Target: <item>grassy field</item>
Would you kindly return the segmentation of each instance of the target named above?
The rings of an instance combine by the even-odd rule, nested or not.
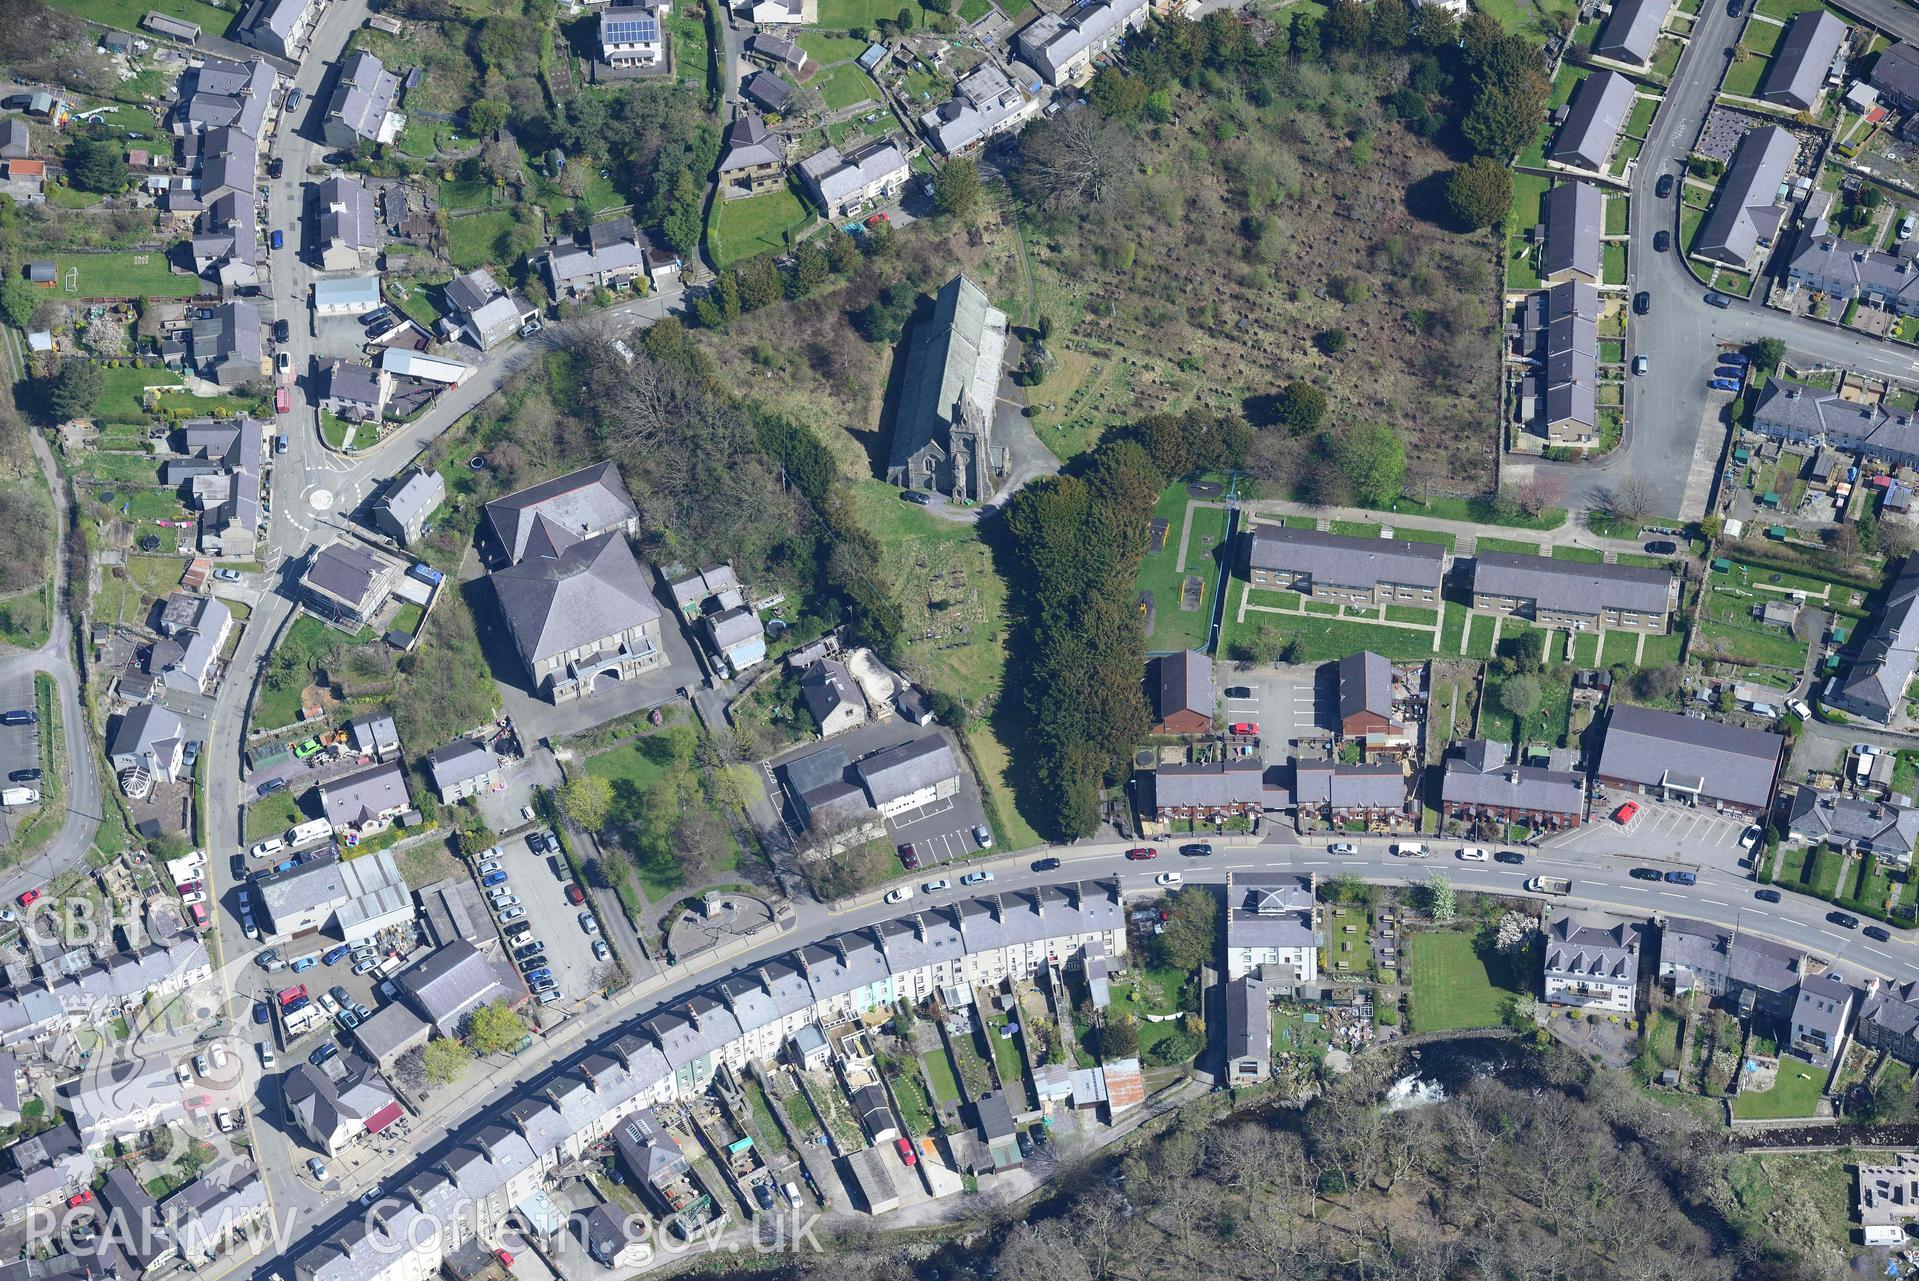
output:
[[[1136,588],[1154,593],[1154,626],[1145,643],[1149,652],[1204,647],[1208,636],[1214,592],[1217,582],[1216,552],[1225,534],[1225,511],[1214,507],[1192,507],[1186,484],[1182,481],[1167,488],[1155,508],[1154,518],[1167,521],[1163,546],[1143,558]],[[1196,609],[1184,609],[1182,584],[1187,575],[1197,575],[1203,583]],[[1190,511],[1192,531],[1183,564],[1178,553]]]
[[[1742,1091],[1734,1101],[1734,1116],[1744,1119],[1766,1119],[1808,1117],[1813,1116],[1826,1079],[1826,1072],[1798,1059],[1781,1057],[1777,1079],[1772,1089],[1758,1092]]]
[[[141,31],[140,20],[147,12],[155,11],[180,20],[198,24],[207,35],[223,36],[238,12],[193,0],[51,0],[50,7],[86,20],[129,31]]]
[[[786,247],[786,234],[807,224],[812,216],[799,197],[790,188],[745,198],[716,202],[707,230],[709,252],[717,266],[723,267],[762,253],[783,251]]]
[[[1412,970],[1413,1014],[1411,1031],[1417,1033],[1449,1029],[1497,1026],[1501,1021],[1506,1001],[1521,994],[1507,961],[1491,952],[1480,954],[1471,935],[1447,932],[1411,934],[1406,943],[1406,956]]]
[[[55,255],[58,284],[50,293],[58,297],[81,298],[188,298],[199,296],[204,284],[198,277],[188,274],[176,274],[170,269],[165,253],[156,252],[70,253]],[[67,289],[67,272],[76,269],[74,290]]]
[[[299,716],[301,691],[310,680],[312,671],[323,663],[344,641],[343,637],[316,618],[304,615],[291,625],[276,648],[276,653],[289,653],[294,656],[295,674],[276,688],[262,682],[256,697],[252,721],[254,730],[276,728],[293,723]]]
[[[823,31],[807,29],[798,33],[797,42],[804,52],[815,62],[823,65],[855,59],[863,52],[868,44],[863,38],[833,34]]]
[[[289,788],[256,801],[245,808],[244,839],[251,844],[279,834],[304,820],[293,790]]]
[[[102,423],[145,423],[153,416],[141,405],[142,393],[148,387],[177,387],[183,383],[180,376],[164,368],[138,368],[123,367],[102,369],[103,388],[95,415]]]
[[[1235,620],[1243,593],[1252,590],[1254,604],[1281,605],[1281,594],[1251,588],[1243,579],[1236,577],[1229,581],[1227,603],[1221,630],[1219,653],[1230,654],[1236,642],[1253,640],[1262,626],[1272,628],[1285,639],[1298,641],[1301,651],[1298,662],[1318,662],[1340,657],[1361,649],[1370,649],[1396,661],[1412,661],[1435,656],[1433,631],[1429,628],[1394,627],[1349,618],[1266,613],[1248,609],[1244,622]],[[1456,647],[1443,652],[1456,655]],[[1307,602],[1309,610],[1318,603]]]
[[[1548,678],[1539,679],[1540,698],[1537,708],[1521,724],[1501,705],[1500,692],[1507,678],[1489,674],[1480,724],[1481,736],[1509,744],[1516,740],[1560,744],[1567,734],[1571,694],[1569,682]],[[1502,641],[1526,629],[1514,626],[1514,620],[1507,620],[1502,629]],[[1549,646],[1549,652],[1556,656],[1560,651]]]
[[[467,215],[448,219],[447,241],[448,259],[454,267],[464,271],[503,260],[505,240],[514,225],[512,213],[502,211]]]
[[[661,902],[685,884],[685,875],[673,846],[672,831],[676,815],[686,809],[711,805],[701,787],[692,762],[693,734],[688,727],[677,725],[586,758],[586,772],[609,781],[614,797],[601,843],[616,845],[631,855],[631,865],[650,901]],[[738,866],[740,851],[729,832],[723,854],[711,861],[710,872],[718,877]],[[609,868],[610,881],[617,875]]]
[[[935,1097],[939,1102],[950,1105],[957,1105],[960,1100],[959,1087],[948,1056],[942,1051],[929,1051],[921,1057]]]
[[[857,65],[847,64],[835,68],[816,78],[814,85],[820,92],[825,106],[830,112],[850,107],[857,103],[878,99],[878,91],[874,84]]]

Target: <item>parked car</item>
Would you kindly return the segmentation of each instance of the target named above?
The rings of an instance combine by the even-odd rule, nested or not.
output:
[[[1720,354],[1717,358],[1718,362],[1722,364],[1744,367],[1750,366],[1751,357],[1744,353],[1735,351]]]
[[[1708,304],[1718,308],[1725,309],[1730,308],[1733,300],[1728,296],[1715,291],[1709,291],[1704,297],[1704,301]]]
[[[482,878],[482,886],[488,886],[504,884],[508,878],[506,873],[502,870],[486,874]]]
[[[1251,736],[1257,736],[1260,732],[1258,722],[1239,722],[1231,724],[1228,731],[1234,735]]]
[[[1143,861],[1157,858],[1158,852],[1155,847],[1134,847],[1126,851],[1125,858],[1131,861]]]
[[[1357,846],[1349,842],[1333,842],[1328,847],[1328,854],[1347,856],[1356,855],[1358,851]]]
[[[390,307],[381,306],[361,316],[362,326],[370,331],[390,324],[395,318],[395,313]]]
[[[32,101],[32,94],[13,94],[0,99],[0,110],[23,111],[30,108]]]
[[[525,917],[526,911],[524,907],[518,906],[511,906],[498,913],[498,919],[502,922],[510,922],[519,920]]]
[[[275,407],[276,413],[283,414],[290,412],[291,406],[290,394],[288,388],[283,385],[275,389]]]
[[[963,875],[960,879],[960,884],[968,886],[982,884],[990,882],[994,879],[994,873],[989,870],[980,870]]]
[[[529,338],[543,329],[542,322],[537,318],[526,321],[519,329],[518,334],[522,339]]]
[[[1763,888],[1755,891],[1755,898],[1761,901],[1778,904],[1782,901],[1782,895],[1778,890]]]
[[[596,935],[601,931],[596,919],[590,911],[584,911],[578,914],[578,922],[583,932],[590,936]]]
[[[1456,856],[1459,860],[1481,862],[1487,861],[1489,857],[1488,851],[1480,847],[1462,847],[1457,852]]]
[[[797,1183],[793,1181],[787,1181],[782,1188],[782,1192],[790,1207],[799,1208],[802,1204],[801,1195]]]
[[[1669,197],[1675,185],[1675,179],[1672,174],[1667,173],[1660,176],[1655,187],[1655,196],[1661,200]]]
[[[42,770],[38,768],[24,768],[10,772],[9,777],[10,781],[19,782],[31,782],[39,780],[42,776]]]
[[[503,870],[503,863],[497,859],[487,859],[480,863],[477,870],[483,875]]]
[[[259,785],[256,789],[257,795],[261,797],[286,789],[288,785],[284,778],[273,778]]]
[[[325,1182],[329,1177],[329,1171],[326,1162],[316,1156],[308,1159],[306,1166],[311,1177],[320,1182]]]
[[[971,829],[974,840],[980,849],[991,849],[994,845],[994,839],[990,828],[983,824],[977,824]]]
[[[1673,870],[1665,873],[1664,879],[1666,883],[1688,886],[1697,885],[1697,874],[1688,870]]]
[[[516,959],[524,959],[544,951],[544,943],[534,942],[517,947],[514,952]]]
[[[1788,710],[1803,721],[1812,719],[1812,712],[1810,708],[1802,699],[1788,699],[1786,705]]]
[[[1763,834],[1763,830],[1760,825],[1755,824],[1747,827],[1742,833],[1739,839],[1740,848],[1749,850],[1753,848]]]
[[[1883,942],[1891,942],[1890,932],[1878,925],[1867,925],[1862,931],[1867,937]]]
[[[291,354],[283,350],[276,354],[276,369],[283,375],[291,370]]]
[[[896,1139],[896,1148],[903,1163],[908,1166],[913,1166],[917,1164],[917,1156],[911,1140],[903,1136]]]
[[[1629,875],[1634,879],[1656,881],[1662,880],[1662,874],[1658,869],[1647,867],[1634,867],[1629,870]]]
[[[1430,856],[1429,850],[1421,843],[1395,843],[1388,848],[1392,856],[1402,858],[1426,858]]]
[[[525,975],[529,983],[536,983],[542,980],[548,980],[552,978],[551,969],[542,966],[529,972]]]
[[[317,959],[311,955],[307,955],[294,960],[290,966],[295,973],[302,973],[316,967],[318,963]]]
[[[924,883],[921,887],[921,892],[929,894],[942,892],[952,889],[952,882],[944,877]]]
[[[1665,229],[1656,232],[1653,238],[1653,245],[1655,252],[1664,253],[1670,251],[1671,241],[1671,233]]]
[[[770,1210],[774,1208],[775,1202],[774,1193],[765,1181],[753,1183],[752,1187],[754,1200],[761,1210]]]
[[[327,1041],[309,1055],[309,1063],[318,1068],[339,1054],[338,1046],[333,1041]]]
[[[1630,823],[1637,815],[1640,808],[1637,802],[1627,801],[1618,807],[1613,816],[1613,820],[1622,826]]]
[[[20,894],[17,898],[18,905],[23,909],[29,907],[43,897],[42,891],[38,889],[28,889]]]
[[[569,883],[565,890],[565,896],[568,903],[578,906],[584,903],[585,896],[582,887],[576,883]]]
[[[1840,911],[1834,911],[1826,914],[1825,919],[1829,922],[1848,929],[1855,929],[1859,927],[1859,919],[1851,914]]]
[[[1163,887],[1176,888],[1183,884],[1183,874],[1175,870],[1170,870],[1159,874],[1155,878],[1155,883]]]
[[[911,843],[899,846],[897,852],[903,867],[907,870],[917,870],[921,864],[915,847]]]
[[[1714,378],[1709,381],[1709,390],[1736,393],[1739,389],[1739,383],[1733,380],[1721,378]]]
[[[1032,865],[1032,871],[1043,872],[1058,870],[1061,866],[1061,860],[1056,857],[1046,857],[1035,861]]]
[[[36,711],[29,709],[16,709],[0,713],[0,725],[11,726],[20,726],[37,724],[38,718]]]
[[[1197,842],[1183,845],[1179,848],[1179,853],[1186,857],[1211,857],[1215,850],[1210,842]]]
[[[323,963],[328,966],[334,965],[348,956],[350,950],[346,945],[342,944],[328,949],[321,958]]]
[[[592,952],[595,959],[601,961],[607,960],[610,954],[610,949],[603,938],[595,938],[592,944]]]
[[[1635,314],[1643,316],[1649,313],[1651,296],[1648,291],[1641,291],[1634,295],[1633,308]]]
[[[900,498],[907,502],[922,506],[931,505],[931,496],[924,491],[912,490],[901,490]]]
[[[1678,549],[1675,543],[1665,540],[1654,540],[1644,544],[1644,549],[1648,554],[1657,555],[1672,555],[1677,553]]]
[[[1649,371],[1649,357],[1645,354],[1635,355],[1632,365],[1632,371],[1635,376],[1645,376]]]
[[[278,251],[284,248],[285,242],[284,232],[280,229],[274,229],[270,235],[270,246],[272,250]]]
[[[291,331],[291,325],[287,319],[282,318],[275,321],[274,328],[274,338],[276,342],[283,343],[290,341]]]

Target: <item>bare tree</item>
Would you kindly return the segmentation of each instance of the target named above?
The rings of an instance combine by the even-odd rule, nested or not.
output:
[[[1538,473],[1509,487],[1509,495],[1514,503],[1527,515],[1536,517],[1548,508],[1563,503],[1567,493],[1567,487],[1563,479],[1553,472]]]
[[[1026,200],[1055,213],[1101,203],[1113,198],[1128,161],[1128,138],[1124,127],[1091,108],[1062,113],[1031,125],[1021,136],[1021,157],[1016,173],[1017,188]]]
[[[1652,484],[1644,478],[1636,475],[1626,478],[1617,485],[1594,490],[1594,496],[1602,515],[1616,522],[1631,523],[1643,520],[1657,510],[1658,496]]]

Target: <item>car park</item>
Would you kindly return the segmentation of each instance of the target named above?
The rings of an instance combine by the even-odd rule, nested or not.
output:
[[[1058,857],[1047,857],[1036,860],[1032,865],[1032,870],[1039,872],[1044,872],[1057,870],[1063,865]]]

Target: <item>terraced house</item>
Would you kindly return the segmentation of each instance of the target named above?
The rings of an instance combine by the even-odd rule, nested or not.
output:
[[[588,1148],[646,1109],[663,1106],[703,1091],[723,1064],[738,1074],[752,1061],[770,1061],[785,1041],[771,1029],[891,1017],[894,1001],[922,999],[940,987],[1029,977],[1042,965],[1073,969],[1091,954],[1123,956],[1127,936],[1117,881],[1065,884],[953,904],[836,937],[716,983],[628,1024],[623,1033],[543,1074],[539,1087],[481,1117],[437,1160],[389,1183],[379,1213],[349,1216],[324,1239],[294,1257],[284,1275],[291,1281],[422,1281],[436,1274],[453,1250],[493,1235],[512,1212],[558,1181],[561,1167],[585,1158]]]
[[[1670,572],[1656,568],[1568,561],[1533,554],[1487,551],[1476,556],[1473,573],[1473,609],[1504,617],[1517,617],[1549,627],[1568,627],[1578,631],[1602,628],[1657,633],[1665,633],[1676,598],[1678,582]]]
[[[1856,649],[1844,674],[1831,680],[1821,698],[1828,705],[1881,724],[1889,724],[1903,705],[1905,692],[1919,666],[1919,556],[1908,556],[1869,624],[1855,638]]]
[[[1433,606],[1439,600],[1446,553],[1441,545],[1392,539],[1370,539],[1256,522],[1241,538],[1243,565],[1248,580],[1257,587],[1294,591],[1314,598],[1369,608],[1394,603]]]
[[[1825,445],[1896,465],[1919,465],[1919,422],[1910,411],[1887,411],[1884,407],[1845,399],[1832,392],[1773,377],[1762,392],[1753,416],[1753,427],[1764,434],[1794,444]]]
[[[1581,825],[1585,809],[1584,779],[1577,773],[1513,763],[1506,744],[1474,739],[1451,749],[1441,765],[1441,817],[1451,820],[1525,824],[1536,829],[1557,830]]]

